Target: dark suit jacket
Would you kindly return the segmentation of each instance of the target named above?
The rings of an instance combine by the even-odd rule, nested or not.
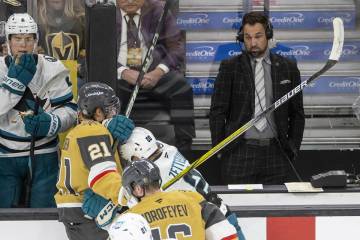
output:
[[[210,127],[213,145],[215,145],[246,123],[253,117],[255,92],[254,79],[249,57],[246,53],[226,60],[221,63],[218,75],[215,82],[214,91],[211,101],[210,118]],[[304,116],[302,94],[300,93],[274,111],[274,118],[279,138],[286,152],[292,157],[292,153],[297,153],[300,147],[303,135],[304,125]],[[273,103],[297,86],[300,82],[300,73],[295,63],[281,56],[270,53],[271,65],[271,72],[273,92]]]
[[[153,61],[149,69],[149,71],[153,70],[158,64],[162,63],[169,67],[170,70],[179,70],[183,66],[184,62],[185,50],[184,43],[179,30],[176,24],[176,19],[169,10],[167,17],[166,22],[161,31],[156,47],[153,52]],[[141,10],[141,33],[146,43],[147,47],[149,47],[157,27],[158,21],[163,11],[163,3],[158,0],[146,0]],[[118,53],[120,48],[121,38],[122,17],[121,11],[117,8],[117,27],[118,49]],[[119,68],[122,65],[118,65]]]

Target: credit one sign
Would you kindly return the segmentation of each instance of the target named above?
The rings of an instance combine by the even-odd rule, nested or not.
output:
[[[242,46],[234,42],[187,42],[186,47],[186,58],[188,63],[204,63],[219,62],[222,60],[241,54]],[[324,62],[328,59],[332,46],[332,42],[282,42],[277,44],[277,47],[271,50],[274,53],[291,58],[295,58],[299,61],[310,62],[319,61]],[[360,61],[360,41],[345,41],[341,58],[341,61]]]
[[[356,15],[355,10],[342,11],[326,10],[320,11],[272,11],[270,14],[270,19],[275,29],[328,29],[332,29],[332,21],[335,17],[339,17],[343,19],[345,29],[355,29],[355,25]],[[222,29],[224,30],[237,29],[241,26],[242,22],[243,13],[234,11],[224,12],[218,12],[205,11],[201,12],[180,12],[177,18],[177,25],[181,28],[187,30],[217,30]]]

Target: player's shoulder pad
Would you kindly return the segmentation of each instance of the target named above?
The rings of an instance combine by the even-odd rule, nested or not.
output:
[[[184,195],[185,193],[190,200],[191,197],[192,201],[194,201],[199,203],[205,200],[203,196],[197,192],[193,191],[185,190],[179,190],[179,191],[184,193]]]
[[[46,61],[53,63],[59,61],[59,60],[53,57],[46,55],[42,55]]]
[[[78,138],[90,136],[96,135],[111,135],[107,128],[103,125],[101,123],[94,121],[90,121],[92,122],[84,122],[80,123],[73,128],[69,133],[70,134],[74,137]]]
[[[69,71],[64,65],[62,62],[50,56],[45,55],[41,54],[38,54],[38,65],[42,70],[42,74],[44,75],[45,79],[50,79],[56,76],[56,75],[66,72],[64,73],[69,73]]]

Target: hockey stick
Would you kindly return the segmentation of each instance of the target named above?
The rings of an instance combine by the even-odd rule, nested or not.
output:
[[[337,63],[340,57],[342,51],[344,39],[344,32],[343,23],[340,18],[336,18],[333,20],[334,34],[333,44],[330,56],[323,68],[314,74],[309,78],[301,83],[289,92],[282,97],[276,101],[270,106],[258,115],[249,121],[211,149],[181,172],[179,174],[163,185],[162,189],[165,190],[177,181],[191,170],[199,166],[226,146],[248,130],[258,121],[267,115],[274,111],[293,97],[299,93],[311,82],[327,71]]]
[[[52,88],[58,82],[58,78],[52,78],[44,84],[37,92],[36,94],[33,94],[30,89],[31,88],[26,87],[26,90],[22,98],[14,108],[20,112],[20,116],[30,115],[34,115],[34,116],[38,115],[39,109],[41,107],[41,97],[44,97],[48,90]],[[34,169],[36,168],[35,163],[36,165],[35,158],[35,150],[36,138],[35,134],[38,129],[38,125],[36,125],[31,136],[29,152],[29,161],[28,165],[29,171],[26,176],[24,183],[25,187],[25,207],[30,207],[31,193],[32,184],[33,176]],[[34,101],[34,109],[29,111],[29,107],[26,102],[26,100]],[[35,60],[37,65],[39,60],[37,55],[34,55]],[[17,65],[19,61],[19,57],[15,56],[15,62]],[[67,70],[60,73],[67,75]]]
[[[30,207],[31,195],[32,184],[33,176],[32,176],[35,169],[35,149],[36,137],[35,133],[36,133],[38,129],[38,125],[36,125],[31,135],[30,150],[30,160],[28,165],[29,169],[29,172],[25,182],[25,207]],[[37,96],[34,96],[35,104],[33,114],[35,117],[38,113],[40,101]]]
[[[167,15],[171,5],[172,5],[173,0],[166,0],[165,5],[163,11],[158,20],[157,26],[154,35],[152,39],[151,45],[148,49],[143,62],[141,66],[141,69],[137,78],[135,87],[134,88],[128,104],[125,113],[125,117],[129,117],[139,91],[140,85],[145,74],[148,70],[151,64],[151,60],[153,51],[154,50],[158,40],[161,31],[163,26],[165,23]],[[113,145],[113,151],[115,152],[116,149],[118,145],[118,141],[116,140]]]

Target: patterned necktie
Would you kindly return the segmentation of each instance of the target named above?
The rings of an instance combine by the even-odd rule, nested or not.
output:
[[[127,46],[128,50],[127,57],[127,66],[131,69],[136,70],[140,70],[141,66],[141,45],[139,35],[139,30],[135,23],[134,18],[136,14],[132,14],[130,15],[126,15],[128,16],[127,27]]]
[[[139,38],[138,29],[135,23],[134,18],[135,15],[126,15],[128,16],[127,27],[127,43],[128,49],[133,48],[140,48],[140,40]]]
[[[264,80],[264,71],[262,63],[263,58],[258,58],[260,59],[256,59],[255,74],[255,116],[259,115],[262,111],[266,109],[265,89]],[[263,131],[267,125],[267,122],[265,117],[261,119],[255,124],[255,126],[259,131]]]

